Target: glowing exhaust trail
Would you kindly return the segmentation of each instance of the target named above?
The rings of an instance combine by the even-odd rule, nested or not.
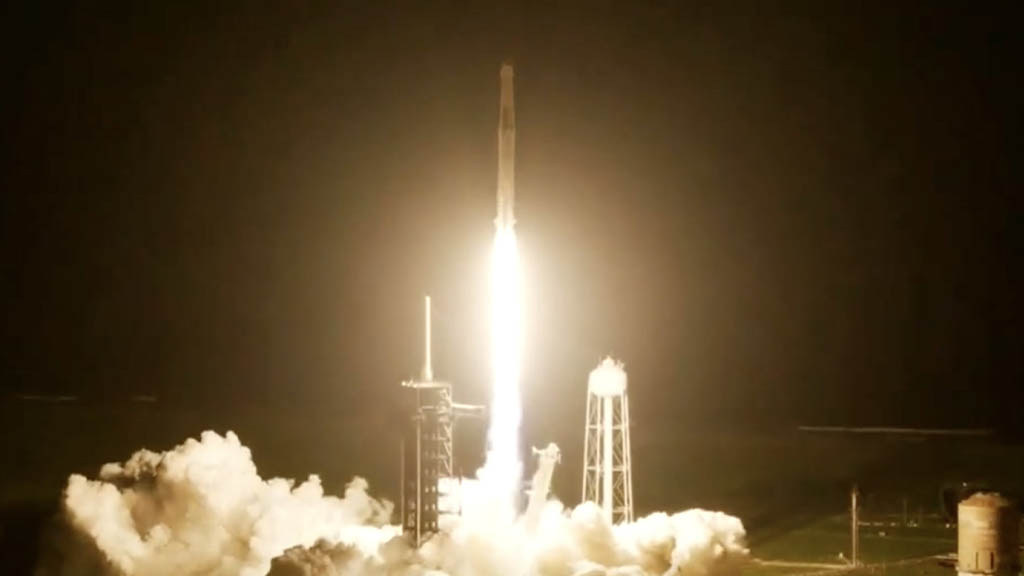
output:
[[[497,229],[491,255],[492,393],[490,408],[490,426],[488,434],[488,450],[485,479],[496,495],[513,503],[521,474],[519,447],[519,431],[522,413],[519,386],[521,342],[522,333],[521,324],[520,281],[515,230],[509,227]]]
[[[491,335],[492,391],[487,459],[481,478],[493,494],[511,508],[514,504],[521,474],[519,447],[519,431],[522,413],[519,384],[522,336],[521,280],[513,213],[514,203],[514,171],[515,119],[513,97],[513,68],[507,63],[501,67],[501,99],[498,134],[498,173],[496,230],[491,256]]]

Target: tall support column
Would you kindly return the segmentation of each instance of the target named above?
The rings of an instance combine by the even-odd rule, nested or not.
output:
[[[624,393],[622,399],[622,430],[624,450],[623,458],[625,490],[625,511],[624,518],[626,522],[632,522],[634,518],[633,509],[633,494],[632,485],[631,462],[630,426],[629,413],[628,394]]]
[[[613,397],[607,396],[601,399],[602,409],[602,425],[603,429],[602,446],[602,500],[601,505],[608,520],[612,522],[614,509],[613,490],[613,473],[616,465],[613,460],[614,442]]]
[[[429,382],[433,381],[431,339],[432,341],[431,322],[431,297],[427,295],[424,302],[425,323],[424,326],[425,330],[424,339],[425,345],[424,358],[424,364],[422,377],[424,381]]]
[[[851,491],[851,561],[854,566],[859,565],[859,527],[858,490],[855,484]]]
[[[415,509],[415,539],[417,546],[421,541],[421,527],[423,519],[422,512],[422,471],[422,424],[420,419],[416,419],[416,440],[416,489],[415,500],[416,504]]]
[[[406,439],[403,435],[399,442],[400,464],[400,489],[398,493],[400,502],[400,514],[399,518],[404,531],[407,516],[406,515],[407,485],[406,487]]]
[[[591,463],[590,452],[592,448],[591,429],[592,425],[591,418],[591,411],[592,395],[588,393],[586,404],[586,413],[584,443],[584,456],[582,480],[582,501],[593,501],[593,496],[588,492],[594,484],[590,479],[591,471]]]

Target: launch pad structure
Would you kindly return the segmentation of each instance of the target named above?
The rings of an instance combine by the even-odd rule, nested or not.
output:
[[[438,531],[438,520],[442,514],[459,514],[460,502],[450,494],[460,479],[455,475],[454,458],[454,426],[457,419],[464,417],[483,418],[484,406],[464,404],[453,402],[452,383],[434,380],[431,358],[431,299],[425,296],[425,359],[420,379],[402,382],[402,386],[415,392],[412,415],[406,426],[401,445],[401,512],[402,530],[418,546],[425,537]]]

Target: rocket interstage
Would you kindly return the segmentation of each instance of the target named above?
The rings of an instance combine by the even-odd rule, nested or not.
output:
[[[515,157],[515,122],[514,91],[513,87],[514,79],[513,67],[508,62],[501,66],[500,77],[500,108],[498,132],[498,169],[497,192],[497,213],[495,223],[498,228],[507,228],[514,225],[515,177],[514,173]]]

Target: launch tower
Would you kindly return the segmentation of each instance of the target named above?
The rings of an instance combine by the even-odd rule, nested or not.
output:
[[[443,514],[459,514],[458,502],[453,503],[448,493],[459,483],[454,470],[453,435],[455,421],[462,416],[482,417],[485,409],[481,406],[460,404],[453,401],[451,383],[434,380],[431,361],[431,301],[429,295],[425,299],[425,357],[421,379],[403,382],[402,386],[415,392],[413,412],[402,439],[401,452],[401,511],[403,532],[412,538],[417,547],[428,535],[437,532],[439,517]]]

